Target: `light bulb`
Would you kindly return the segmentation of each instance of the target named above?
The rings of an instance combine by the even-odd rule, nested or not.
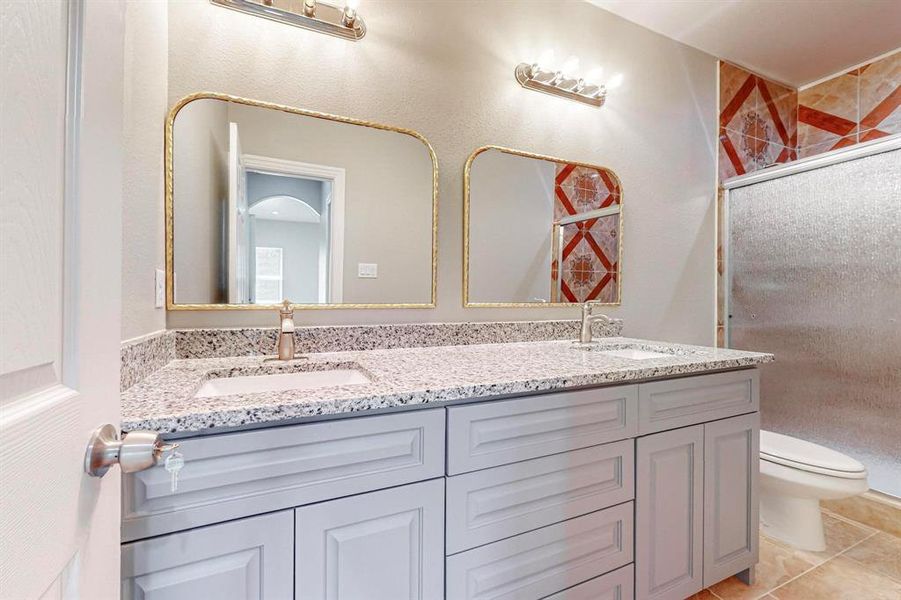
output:
[[[342,21],[345,27],[353,27],[357,16],[357,10],[359,6],[360,0],[346,0]]]
[[[622,73],[616,73],[606,84],[606,89],[612,89],[620,86],[623,82],[624,77]]]
[[[579,65],[579,61],[578,57],[573,55],[566,59],[563,65],[561,70],[564,76],[568,78],[573,78],[574,74],[578,69]]]

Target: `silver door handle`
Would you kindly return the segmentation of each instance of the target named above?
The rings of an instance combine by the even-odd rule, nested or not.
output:
[[[120,441],[115,427],[107,423],[94,431],[88,444],[84,460],[84,468],[86,473],[92,476],[101,477],[108,471],[111,466],[118,463],[123,473],[130,473],[140,471],[156,465],[164,453],[178,447],[177,443],[168,444],[164,443],[159,433],[148,431],[129,431]]]

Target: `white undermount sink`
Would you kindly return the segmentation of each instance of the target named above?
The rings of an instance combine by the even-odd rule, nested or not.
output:
[[[577,342],[574,347],[583,351],[587,351],[612,357],[633,360],[644,360],[666,358],[671,358],[684,353],[675,349],[635,343],[611,343],[595,342],[587,344],[582,344]]]
[[[322,370],[247,376],[225,377],[207,380],[194,396],[199,398],[256,393],[296,390],[304,390],[345,385],[368,383],[372,380],[362,372],[356,369],[347,368],[343,369]]]
[[[660,358],[669,358],[673,356],[672,354],[658,352],[635,348],[626,348],[622,349],[598,350],[599,353],[609,356],[634,360],[642,360]]]

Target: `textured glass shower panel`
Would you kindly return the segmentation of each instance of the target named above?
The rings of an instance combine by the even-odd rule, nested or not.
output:
[[[761,385],[762,427],[826,445],[855,457],[869,467],[871,487],[901,497],[901,149],[732,190],[729,198],[730,344],[732,348],[773,352],[777,362],[764,368]]]

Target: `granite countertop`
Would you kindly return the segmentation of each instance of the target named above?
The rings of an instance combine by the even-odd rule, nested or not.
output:
[[[262,356],[174,360],[122,394],[122,430],[146,429],[179,436],[212,429],[237,428],[317,416],[335,415],[379,409],[499,396],[547,390],[642,380],[748,367],[773,361],[774,357],[768,354],[615,337],[598,339],[589,350],[571,341],[551,341],[318,353],[287,363],[265,362]],[[368,376],[371,382],[314,389],[253,393],[201,398],[193,397],[205,381],[215,378],[331,369],[356,368]],[[637,360],[600,354],[597,349],[616,349],[625,346],[666,353],[666,357]]]

